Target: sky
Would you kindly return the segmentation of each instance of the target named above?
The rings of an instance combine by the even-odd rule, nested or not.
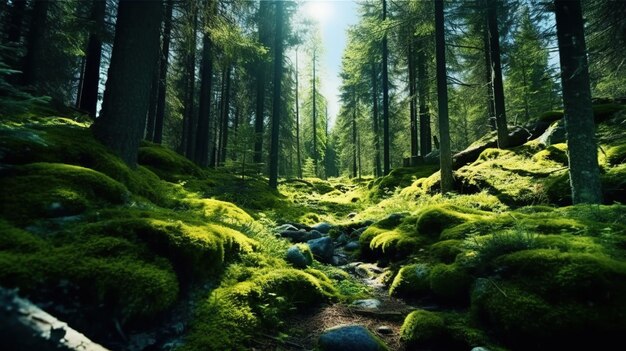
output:
[[[328,101],[329,125],[333,125],[340,108],[339,93],[339,87],[341,83],[339,76],[341,68],[341,59],[347,43],[347,30],[350,25],[356,24],[358,20],[357,9],[357,3],[353,0],[312,0],[303,2],[301,9],[301,16],[306,16],[315,21],[319,24],[320,28],[323,50],[322,56],[320,61],[321,67],[321,73],[320,80],[322,88],[321,93],[325,96]]]

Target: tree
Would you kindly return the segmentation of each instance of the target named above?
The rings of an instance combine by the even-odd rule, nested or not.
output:
[[[261,55],[257,60],[256,75],[256,101],[255,124],[255,130],[256,136],[254,148],[254,162],[258,164],[262,163],[263,155],[262,151],[263,147],[263,132],[265,120],[265,93],[267,88],[266,83],[266,70],[268,63],[265,56]],[[269,17],[269,1],[261,1],[260,2],[257,21],[258,25],[258,34],[259,42],[265,47],[269,47],[270,33],[270,27],[267,22]]]
[[[299,81],[298,58],[298,51],[296,47],[295,58],[295,101],[296,123],[296,137],[297,159],[297,174],[298,178],[302,179],[302,172],[301,151],[300,144],[301,146],[300,137],[300,129],[299,98]]]
[[[195,106],[196,60],[197,29],[198,23],[198,9],[197,4],[193,1],[189,1],[187,11],[190,23],[188,29],[188,41],[186,46],[185,59],[185,66],[186,74],[185,79],[183,125],[183,134],[182,143],[180,147],[181,153],[190,159],[194,159],[195,143],[197,120],[194,107]]]
[[[281,84],[283,73],[283,27],[285,19],[284,12],[284,5],[283,1],[279,0],[275,2],[276,4],[276,12],[275,17],[276,23],[274,53],[274,59],[273,106],[271,135],[269,169],[269,186],[273,189],[277,189],[278,177],[278,159],[280,118],[281,102]]]
[[[158,92],[158,96],[153,137],[152,141],[158,144],[162,144],[163,134],[163,130],[165,114],[166,98],[167,78],[169,63],[170,46],[172,27],[173,5],[173,0],[167,0],[165,6],[165,15],[164,19],[162,40],[160,64],[159,71]]]
[[[441,192],[445,194],[453,189],[452,160],[450,145],[449,127],[448,106],[447,75],[445,56],[446,46],[445,38],[444,13],[444,0],[435,0],[435,29],[436,51],[437,81],[438,106],[439,120],[440,154]]]
[[[213,59],[212,55],[213,45],[210,33],[208,30],[209,23],[213,14],[213,2],[209,0],[208,5],[209,9],[206,9],[203,17],[204,21],[202,58],[200,75],[201,82],[199,104],[198,125],[196,138],[195,163],[206,168],[209,160],[209,128],[211,116],[211,106],[213,67]]]
[[[136,166],[138,147],[143,134],[153,72],[157,64],[157,57],[159,49],[159,28],[161,24],[162,6],[161,1],[141,2],[129,0],[120,0],[119,4],[114,43],[102,107],[101,115],[92,126],[95,137],[109,148],[131,167]],[[134,97],[129,100],[128,96]]]
[[[78,107],[84,111],[88,112],[89,116],[95,119],[97,111],[99,82],[100,82],[100,70],[102,51],[102,37],[105,31],[104,24],[106,9],[106,0],[93,0],[90,17],[91,26],[89,31],[88,46],[85,60],[84,77],[79,95],[80,97]]]
[[[43,81],[45,53],[45,45],[48,27],[48,12],[50,4],[49,0],[33,0],[32,16],[30,30],[27,39],[27,50],[22,69],[23,73],[22,80],[23,85],[32,86],[39,84]]]
[[[554,0],[555,7],[557,34],[561,71],[565,124],[567,136],[569,171],[573,203],[602,203],[601,187],[597,157],[597,145],[591,98],[590,82],[588,68],[582,9],[580,1],[560,0]]]
[[[383,102],[383,174],[386,175],[390,173],[390,149],[389,126],[389,88],[388,65],[388,57],[389,55],[388,50],[387,35],[385,32],[382,42],[382,80]],[[386,0],[382,0],[383,7],[382,16],[383,23],[387,18],[387,4]]]
[[[488,0],[487,19],[488,24],[490,61],[491,65],[491,79],[493,91],[494,107],[498,146],[500,148],[506,148],[508,145],[508,131],[507,127],[503,84],[500,51],[500,40],[498,24],[497,7],[497,0]]]

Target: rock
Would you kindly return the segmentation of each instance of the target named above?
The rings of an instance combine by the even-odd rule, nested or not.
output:
[[[362,227],[357,229],[356,229],[352,232],[352,236],[357,238],[361,236],[361,234],[368,228],[366,227]]]
[[[393,330],[391,327],[384,325],[382,325],[376,328],[376,332],[377,332],[384,335],[388,335],[393,334]]]
[[[439,162],[440,156],[440,152],[437,148],[426,155],[424,157],[424,163],[427,164],[436,164]]]
[[[358,267],[355,267],[355,273],[359,276],[363,278],[370,278],[374,275],[373,274],[367,267],[360,266],[356,266]]]
[[[332,227],[332,225],[328,223],[324,222],[320,223],[319,223],[313,226],[312,227],[313,230],[316,230],[324,234],[328,234],[328,233]]]
[[[279,226],[274,228],[274,232],[283,233],[281,232],[290,231],[298,231],[298,228],[290,224],[283,224]]]
[[[566,135],[565,128],[563,120],[559,120],[548,127],[542,135],[538,137],[539,142],[547,146],[554,145],[552,144],[562,143],[566,141]]]
[[[325,351],[375,351],[388,350],[384,343],[370,332],[364,327],[359,325],[343,325],[328,329],[320,336],[318,344],[320,350]]]
[[[324,263],[332,263],[334,250],[334,245],[332,239],[328,237],[323,237],[321,238],[315,239],[307,241],[308,244],[315,258]]]
[[[302,231],[285,231],[280,233],[280,236],[286,238],[295,243],[299,243],[306,242],[310,240],[317,239],[322,237],[322,234],[318,231],[314,230],[310,232]]]
[[[336,240],[337,243],[341,245],[348,243],[349,239],[349,237],[344,233],[343,233],[339,235],[339,236]]]
[[[352,251],[357,250],[360,246],[359,242],[357,241],[351,241],[344,246],[344,250],[347,251]]]
[[[332,259],[332,265],[335,266],[342,266],[348,263],[348,259],[345,256],[341,255],[334,255]]]
[[[285,260],[293,266],[297,268],[305,268],[312,264],[312,259],[310,251],[303,250],[300,246],[296,245],[291,245],[293,246],[289,247],[286,253]]]
[[[361,308],[366,309],[378,309],[381,305],[382,304],[380,300],[374,299],[363,299],[361,300],[356,300],[351,304],[352,306]]]
[[[489,349],[482,347],[475,347],[470,350],[472,351],[489,351]]]
[[[357,213],[356,212],[352,212],[348,214],[347,217],[349,219],[351,219],[357,216]]]

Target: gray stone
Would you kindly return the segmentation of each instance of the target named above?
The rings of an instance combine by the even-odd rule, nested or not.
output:
[[[305,268],[312,264],[312,260],[311,256],[304,253],[297,245],[293,245],[289,247],[286,253],[285,260],[293,266],[297,268]]]
[[[318,231],[314,230],[310,232],[302,231],[285,231],[280,233],[280,237],[288,238],[291,242],[298,243],[305,242],[310,240],[317,239],[322,237],[322,234]]]
[[[345,244],[349,241],[349,237],[344,233],[342,233],[336,240],[337,243],[341,245]]]
[[[428,154],[424,156],[424,163],[427,164],[435,164],[439,163],[440,155],[440,151],[437,149],[435,149]]]
[[[348,259],[343,255],[334,255],[332,259],[332,265],[335,266],[342,266],[348,263]]]
[[[484,347],[475,347],[470,350],[472,351],[488,351],[490,350]]]
[[[385,325],[381,325],[376,328],[376,332],[385,335],[393,334],[394,330],[390,327]]]
[[[325,351],[379,351],[388,350],[384,343],[364,327],[359,325],[343,325],[328,329],[320,336],[318,344],[320,350]]]
[[[334,244],[331,238],[327,237],[323,237],[321,238],[307,241],[308,244],[315,258],[319,261],[325,263],[332,263],[334,250]]]
[[[360,227],[362,228],[355,229],[352,233],[351,235],[358,238],[359,237],[360,237],[363,232],[368,228],[366,227]]]
[[[378,309],[381,305],[382,304],[380,300],[374,299],[363,299],[361,300],[355,300],[352,304],[352,306],[361,308],[366,309]]]
[[[319,223],[313,226],[312,225],[312,229],[316,230],[324,234],[328,234],[332,226],[331,224],[324,222],[320,223]]]
[[[357,250],[360,246],[359,242],[357,241],[351,241],[344,246],[344,250],[348,251],[352,251]]]
[[[347,218],[351,219],[357,216],[357,213],[356,212],[352,212],[348,214],[347,217]]]
[[[287,231],[298,231],[298,228],[290,224],[283,224],[279,226],[274,228],[274,231],[279,233]]]
[[[562,143],[566,141],[566,133],[564,124],[564,120],[559,120],[546,129],[546,131],[542,135],[538,137],[538,141],[543,144],[547,146],[554,145],[552,144]]]

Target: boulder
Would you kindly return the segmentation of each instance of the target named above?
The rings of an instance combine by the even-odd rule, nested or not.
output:
[[[327,235],[332,227],[332,225],[326,222],[322,222],[312,226],[312,229],[320,232]]]
[[[298,231],[298,228],[294,226],[291,224],[283,224],[274,228],[274,232],[283,233],[281,232],[290,231]]]
[[[393,334],[394,332],[392,328],[386,325],[381,325],[376,328],[376,332],[377,332],[380,334],[386,335]]]
[[[347,216],[348,219],[351,219],[357,216],[357,213],[355,212],[350,212]]]
[[[298,243],[306,242],[310,240],[317,239],[322,237],[322,234],[318,231],[314,230],[309,232],[303,231],[284,231],[280,233],[280,237],[288,238],[291,242]]]
[[[334,244],[331,238],[327,237],[324,237],[316,239],[306,241],[310,248],[312,253],[317,260],[324,263],[332,263],[334,251]]]
[[[366,227],[362,227],[357,229],[356,229],[352,232],[352,236],[357,238],[361,236],[361,234],[368,228]]]
[[[288,263],[297,268],[305,268],[312,264],[312,258],[311,251],[301,246],[307,246],[303,244],[301,245],[293,245],[289,247],[286,253],[285,259]]]
[[[360,300],[356,300],[351,304],[354,308],[355,307],[366,309],[378,309],[381,305],[382,304],[380,300],[376,299],[362,299]]]
[[[353,251],[357,250],[360,246],[359,241],[350,241],[352,242],[348,242],[344,247],[344,250],[347,251]]]
[[[377,351],[388,350],[384,343],[363,326],[359,325],[343,325],[328,329],[320,336],[318,344],[320,350],[325,351]]]

